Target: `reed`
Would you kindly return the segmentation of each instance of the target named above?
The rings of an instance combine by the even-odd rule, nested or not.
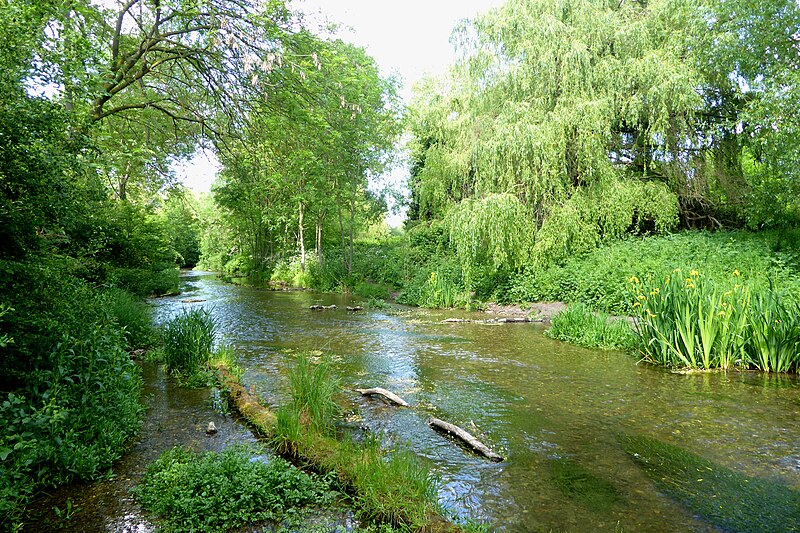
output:
[[[164,325],[162,335],[164,344],[163,349],[164,362],[169,371],[181,375],[188,376],[196,374],[206,366],[212,355],[216,333],[216,325],[209,311],[203,308],[195,308],[188,311],[184,310],[181,314],[175,317]]]
[[[645,360],[669,367],[705,369],[753,368],[769,372],[784,372],[797,371],[800,360],[800,306],[786,295],[778,292],[771,286],[756,293],[742,283],[738,270],[734,271],[726,283],[708,281],[695,269],[687,276],[677,269],[660,284],[651,277],[641,281],[635,276],[629,279],[633,294],[636,313],[636,333],[640,350]]]

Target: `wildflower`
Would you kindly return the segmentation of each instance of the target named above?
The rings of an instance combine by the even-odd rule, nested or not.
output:
[[[639,278],[635,276],[631,276],[628,280],[629,283],[636,284],[636,285],[640,284],[640,282]]]
[[[667,275],[669,276],[666,277],[665,284],[669,284],[671,280],[671,276]]]
[[[740,271],[739,273],[738,269],[735,269],[732,274],[735,277],[739,277],[740,275]]]
[[[655,296],[659,294],[660,290],[658,287],[656,287],[650,292],[650,296]]]
[[[723,310],[722,310],[717,313],[717,316],[722,317],[726,316],[726,312]]]
[[[693,269],[692,271],[691,269],[690,276],[693,277],[697,277],[699,276],[699,272],[695,269]]]
[[[649,310],[647,310],[647,314],[649,318],[656,318],[657,316],[657,315],[653,313]]]
[[[677,268],[673,270],[673,273],[680,273],[681,271],[681,269],[679,268]]]
[[[647,298],[646,296],[640,293],[637,297],[640,300],[646,300]]]
[[[633,307],[641,307],[642,304],[639,302],[634,302]]]
[[[689,289],[695,289],[696,287],[696,286],[691,279],[688,279],[686,283],[686,288]]]

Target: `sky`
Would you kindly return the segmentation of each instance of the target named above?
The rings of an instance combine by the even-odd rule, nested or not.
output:
[[[340,37],[366,49],[376,60],[384,75],[398,75],[404,84],[400,94],[406,103],[410,100],[412,86],[426,74],[441,75],[455,60],[455,52],[449,41],[453,29],[460,20],[474,16],[502,4],[504,0],[294,0],[292,4],[304,12],[314,21],[323,22],[327,20],[339,23],[350,30],[340,31]],[[209,152],[200,155],[190,162],[177,167],[176,171],[186,185],[197,191],[208,191],[219,165]],[[406,169],[399,167],[387,179],[393,182],[403,181]]]

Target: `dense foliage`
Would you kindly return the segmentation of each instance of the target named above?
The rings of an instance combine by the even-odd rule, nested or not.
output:
[[[496,268],[519,272],[520,260],[535,268],[546,268],[630,234],[663,233],[682,227],[774,227],[797,221],[796,170],[786,164],[797,159],[796,117],[787,107],[795,98],[798,6],[790,2],[705,2],[701,0],[660,0],[645,2],[510,0],[502,6],[462,24],[454,36],[462,57],[444,80],[430,80],[418,90],[411,112],[411,219],[446,221],[451,232],[451,243],[464,266],[468,289],[472,285],[470,270],[484,262]]]
[[[135,490],[135,494],[142,507],[158,517],[161,531],[225,531],[257,522],[279,522],[292,513],[310,505],[330,500],[333,494],[324,480],[307,475],[281,458],[265,456],[257,449],[234,447],[219,453],[209,452],[201,455],[181,448],[174,448],[164,453],[154,462],[149,465],[141,483]]]

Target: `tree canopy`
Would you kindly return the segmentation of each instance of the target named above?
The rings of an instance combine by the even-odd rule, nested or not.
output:
[[[412,217],[441,218],[460,203],[486,202],[496,194],[514,195],[527,209],[518,211],[527,224],[534,261],[559,260],[626,233],[671,230],[679,225],[710,227],[769,224],[796,211],[797,203],[786,195],[769,217],[758,206],[769,188],[795,188],[796,129],[789,112],[796,96],[799,6],[791,2],[704,2],[694,0],[609,1],[605,0],[510,0],[502,6],[461,25],[453,35],[462,57],[443,80],[430,80],[417,91],[412,111]],[[506,231],[520,231],[521,220],[506,224]]]

